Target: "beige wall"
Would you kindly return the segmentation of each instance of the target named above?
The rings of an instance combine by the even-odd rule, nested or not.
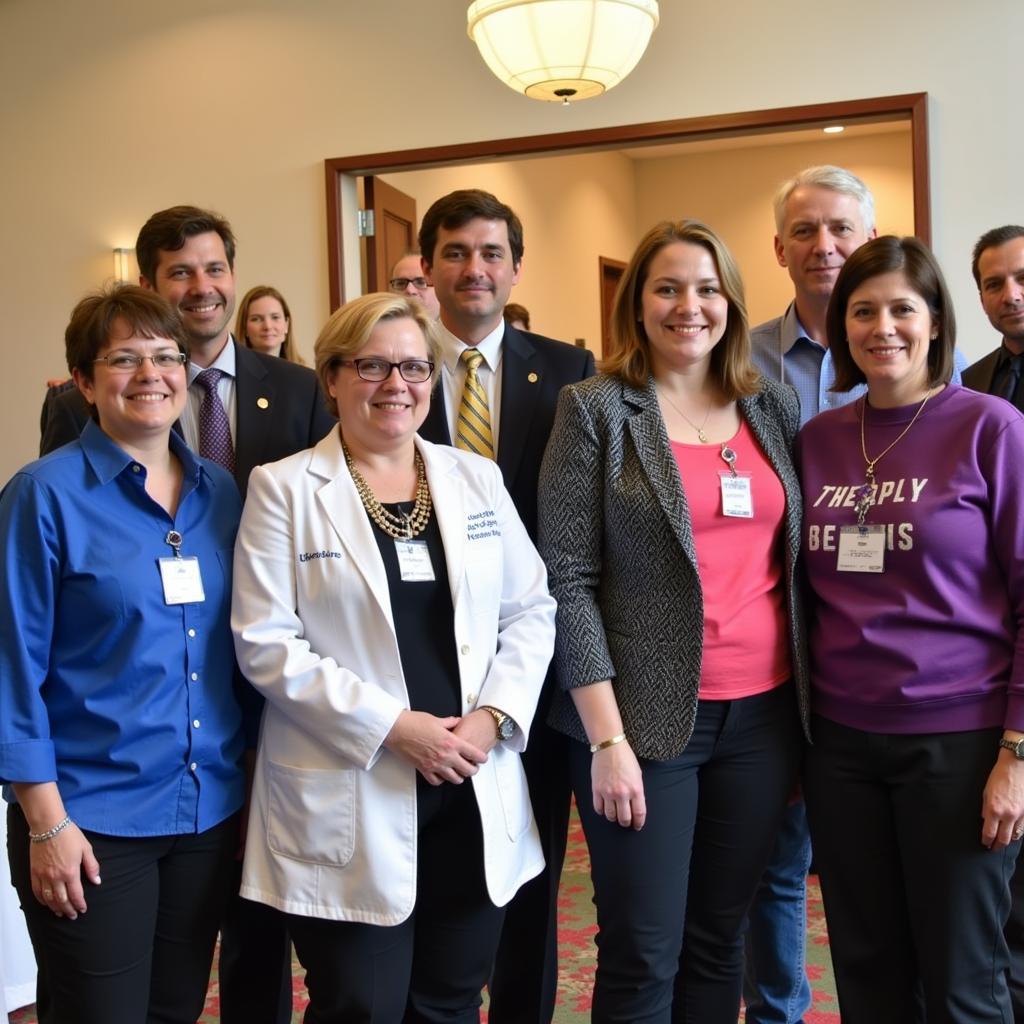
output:
[[[934,239],[952,282],[966,352],[979,356],[996,342],[981,314],[967,268],[969,249],[980,232],[1000,222],[1024,220],[1019,179],[1024,160],[1024,135],[1007,127],[1016,124],[1020,38],[1024,38],[1024,6],[1017,0],[986,0],[967,6],[951,0],[864,0],[853,14],[801,0],[710,5],[696,19],[688,4],[667,1],[647,55],[629,79],[603,97],[564,109],[519,98],[491,77],[465,34],[465,0],[374,0],[221,0],[216,6],[140,4],[133,0],[86,4],[76,0],[3,0],[0,4],[0,269],[4,366],[0,480],[35,453],[42,380],[62,369],[61,338],[69,309],[80,294],[110,274],[110,248],[131,241],[146,215],[172,203],[192,202],[220,209],[230,217],[240,238],[239,289],[267,279],[287,293],[306,349],[328,310],[322,159],[329,157],[915,91],[930,92]]]
[[[537,332],[568,341],[583,337],[590,348],[600,352],[600,320],[598,255],[626,260],[634,246],[636,217],[634,206],[635,183],[633,162],[618,153],[604,153],[585,156],[569,156],[438,169],[383,176],[392,184],[416,198],[420,218],[435,199],[453,189],[477,187],[491,191],[514,209],[524,225],[524,260],[519,282],[511,298],[531,311],[531,328]]]
[[[778,185],[804,167],[827,162],[848,168],[868,183],[875,197],[879,233],[913,234],[913,194],[909,132],[850,138],[846,140],[824,137],[822,142],[696,153],[669,160],[645,160],[637,162],[637,214],[642,228],[661,220],[694,217],[712,226],[725,240],[741,268],[747,293],[748,314],[752,325],[781,314],[794,295],[788,273],[777,265],[772,244],[775,228],[771,202]]]

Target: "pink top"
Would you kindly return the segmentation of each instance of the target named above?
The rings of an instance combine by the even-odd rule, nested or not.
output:
[[[669,443],[678,466],[689,509],[704,600],[704,643],[699,695],[701,699],[730,700],[765,692],[783,683],[792,675],[783,586],[783,525],[785,498],[781,483],[745,421],[727,446],[736,452],[735,468],[739,476],[749,475],[753,509],[753,518],[726,517],[722,510],[721,473],[730,474],[721,453],[723,445]]]

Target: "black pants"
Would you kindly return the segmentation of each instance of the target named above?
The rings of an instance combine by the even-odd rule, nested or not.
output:
[[[1010,1024],[1012,1017],[1007,983],[1009,958],[1003,930],[1010,904],[1009,882],[1021,843],[996,852],[981,845],[981,803],[984,786],[997,757],[1000,728],[958,733],[907,735],[867,733],[816,716],[804,776],[804,788],[816,860],[821,882],[843,1024],[904,1024],[918,1018],[921,992],[927,1024]]]
[[[524,885],[508,905],[494,968],[490,981],[488,1019],[491,1024],[550,1024],[554,1010],[558,983],[557,905],[560,877],[566,849],[571,800],[568,760],[569,739],[544,724],[542,714],[538,711],[528,747],[522,758],[528,782],[532,807],[538,827],[545,859],[544,871]]]
[[[217,931],[229,889],[232,859],[237,846],[237,815],[204,833],[142,838],[120,838],[85,832],[100,866],[102,882],[98,887],[83,879],[88,910],[73,920],[58,917],[36,901],[31,888],[28,827],[21,809],[13,804],[8,811],[8,848],[12,879],[18,892],[38,966],[38,1021],[48,1024],[194,1024],[204,1007]]]
[[[598,961],[592,1015],[594,1024],[735,1024],[739,1011],[743,956],[742,931],[746,914],[773,845],[776,830],[797,777],[803,742],[791,683],[766,693],[732,701],[701,701],[692,738],[682,754],[667,762],[641,760],[648,814],[647,823],[639,833],[610,822],[593,811],[590,753],[585,745],[574,742],[570,755],[573,785],[590,852],[598,921]]]
[[[417,898],[409,919],[395,926],[380,926],[291,915],[287,916],[297,955],[305,970],[310,1002],[304,1024],[433,1024],[478,1024],[481,993],[492,965],[504,911],[489,900],[483,874],[483,847],[479,813],[470,781],[433,787],[418,779]]]
[[[232,875],[232,891],[221,927],[221,941],[219,961],[220,1024],[291,1024],[293,1006],[291,944],[286,916],[275,908],[245,899],[238,895],[241,875],[241,861],[235,861]]]

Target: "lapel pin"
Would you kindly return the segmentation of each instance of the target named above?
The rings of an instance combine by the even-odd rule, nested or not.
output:
[[[270,403],[268,399],[264,397],[261,397],[256,400],[257,407],[264,410],[269,408]]]
[[[536,383],[539,379],[539,375],[535,372],[530,372],[527,379],[531,383]]]

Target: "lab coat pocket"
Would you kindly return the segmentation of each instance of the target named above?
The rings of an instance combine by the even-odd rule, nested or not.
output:
[[[517,841],[529,828],[532,817],[531,803],[525,775],[519,754],[509,749],[500,746],[493,748],[489,756],[494,761],[497,780],[497,786],[507,833],[511,841]]]
[[[276,854],[303,862],[343,867],[353,856],[355,836],[355,772],[350,770],[311,770],[268,762],[267,769],[268,803],[267,824],[267,838],[270,849]]]

